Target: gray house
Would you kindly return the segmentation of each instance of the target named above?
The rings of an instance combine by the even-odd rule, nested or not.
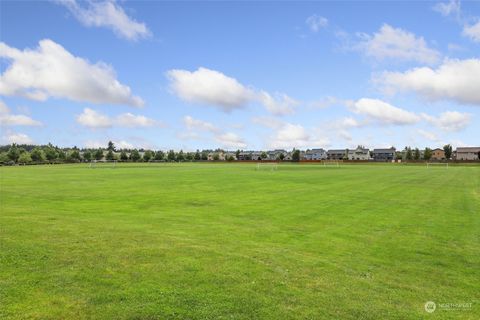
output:
[[[304,159],[307,160],[322,160],[327,159],[327,153],[324,149],[320,148],[319,149],[315,149],[307,150],[304,155]]]
[[[396,149],[393,147],[386,149],[374,149],[372,154],[375,161],[390,161],[395,159]]]
[[[276,160],[280,159],[280,155],[283,154],[285,160],[287,153],[287,151],[282,149],[275,149],[277,150],[269,151],[267,153],[269,161],[270,160]]]
[[[479,157],[480,147],[458,147],[456,151],[456,159],[459,160],[479,160]]]
[[[356,149],[348,151],[348,160],[370,160],[370,153],[369,149],[365,148],[361,146],[358,146]]]
[[[346,155],[346,149],[332,149],[327,151],[327,158],[330,160],[343,160]]]

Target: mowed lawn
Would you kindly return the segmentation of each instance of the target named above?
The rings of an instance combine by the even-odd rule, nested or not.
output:
[[[0,167],[1,208],[0,212],[0,319],[480,319],[480,167],[434,167],[394,165],[345,165],[338,168],[315,165],[281,165],[275,172],[267,168],[257,171],[254,164],[122,164],[113,169],[100,167],[91,170],[85,165]],[[423,309],[426,301],[436,301],[437,310],[430,314]],[[471,307],[441,308],[445,304],[471,303]]]

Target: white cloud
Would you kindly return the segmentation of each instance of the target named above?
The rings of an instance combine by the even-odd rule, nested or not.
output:
[[[107,138],[104,140],[88,140],[83,143],[84,147],[87,148],[95,149],[102,148],[106,148],[109,140],[112,140],[117,150],[120,149],[134,149],[135,147],[133,144],[124,140],[118,140]]]
[[[10,112],[10,110],[6,104],[1,100],[0,101],[0,114],[5,114]]]
[[[282,127],[278,128],[274,134],[271,138],[268,144],[268,148],[281,149],[301,148],[310,147],[323,147],[327,146],[329,142],[328,138],[324,137],[320,137],[314,134],[310,134],[304,127],[298,124],[285,123]]]
[[[3,140],[7,142],[9,144],[15,143],[18,144],[33,144],[34,142],[28,135],[21,133],[10,133],[3,137]]]
[[[92,128],[108,128],[114,126],[133,128],[134,127],[143,127],[160,126],[161,123],[153,119],[151,119],[142,115],[135,115],[131,113],[124,113],[119,115],[115,117],[111,117],[89,108],[84,108],[83,112],[79,115],[77,115],[76,119],[78,123],[84,126]]]
[[[42,125],[42,123],[33,119],[28,116],[20,114],[11,114],[11,112],[7,105],[0,99],[0,126],[38,126]]]
[[[438,12],[444,16],[449,16],[454,14],[456,15],[460,14],[461,10],[461,4],[459,0],[451,0],[448,2],[440,2],[436,4],[432,9]]]
[[[364,124],[359,122],[357,119],[350,117],[346,117],[342,119],[337,123],[337,127],[344,128],[351,128],[360,127],[364,125]]]
[[[447,99],[456,101],[465,104],[471,104],[480,106],[480,83],[479,79],[480,71],[480,59],[456,60],[451,60],[446,60],[436,69],[432,69],[428,67],[416,68],[407,71],[403,73],[399,72],[385,72],[374,80],[384,88],[387,93],[394,93],[400,91],[412,91],[430,100],[443,100]]]
[[[351,111],[360,114],[364,115],[371,119],[375,120],[382,124],[400,125],[404,125],[413,124],[419,121],[421,119],[416,114],[394,106],[390,104],[380,100],[376,99],[362,98],[355,102],[351,102],[348,106]]]
[[[0,75],[0,94],[8,96],[22,96],[33,100],[46,101],[49,97],[60,98],[65,98],[76,101],[83,101],[95,103],[143,106],[143,100],[137,96],[133,96],[129,87],[120,83],[116,78],[113,68],[103,63],[90,64],[87,60],[74,56],[60,45],[51,40],[47,39],[40,41],[37,49],[33,50],[27,49],[23,51],[10,47],[4,43],[0,42],[0,57],[5,58],[12,61],[4,73]]]
[[[167,72],[167,77],[171,82],[170,86],[175,94],[182,99],[189,102],[213,105],[219,107],[224,111],[229,112],[235,109],[242,108],[251,100],[254,95],[251,89],[244,86],[235,79],[227,76],[220,72],[204,68],[200,68],[193,72],[185,70],[171,70]]]
[[[201,67],[195,71],[180,70],[176,69],[168,71],[166,74],[170,82],[170,87],[173,93],[183,100],[192,103],[196,103],[214,106],[225,112],[231,112],[232,110],[244,108],[247,104],[257,101],[261,103],[267,110],[273,114],[278,115],[292,114],[298,102],[287,95],[282,93],[276,93],[274,97],[267,92],[262,90],[258,91],[252,88],[245,86],[235,79],[227,76],[220,72]]]
[[[328,25],[328,19],[325,18],[316,14],[313,15],[308,17],[305,22],[309,27],[312,32],[317,32]]]
[[[432,132],[421,129],[418,129],[417,132],[418,134],[426,139],[431,141],[436,142],[440,141],[440,140],[436,134]]]
[[[74,16],[74,17],[84,25],[88,27],[105,27],[114,31],[114,33],[120,37],[133,41],[143,38],[150,37],[151,33],[145,24],[135,21],[126,14],[122,7],[112,0],[100,1],[96,2],[90,1],[86,2],[88,5],[87,9],[81,6],[76,0],[57,0],[56,2],[65,6]]]
[[[242,149],[246,148],[247,145],[241,137],[234,133],[229,132],[227,133],[219,134],[215,136],[216,141],[220,143],[224,148],[229,149]]]
[[[421,63],[432,64],[437,63],[440,58],[440,53],[433,49],[429,48],[423,37],[418,37],[414,34],[405,30],[399,28],[395,28],[385,23],[380,29],[380,30],[372,35],[364,34],[359,35],[364,39],[355,47],[361,51],[367,56],[379,60],[391,59],[405,61],[416,61]]]
[[[436,117],[428,115],[429,114],[422,113],[422,117],[428,122],[445,131],[451,132],[456,131],[460,131],[464,129],[469,125],[471,121],[472,115],[468,113],[462,113],[455,111],[448,111],[440,114],[440,116]]]
[[[196,119],[190,116],[184,116],[183,121],[188,130],[198,130],[212,132],[218,132],[219,130],[212,124],[208,122]]]
[[[468,25],[464,26],[463,33],[464,36],[469,37],[472,41],[476,42],[480,42],[480,19],[478,22],[472,25]]]
[[[76,119],[78,123],[84,126],[92,128],[107,128],[112,126],[112,121],[108,116],[96,111],[89,108],[85,108],[82,114],[78,115]]]
[[[131,113],[125,113],[117,116],[115,120],[115,124],[119,126],[126,127],[149,127],[159,125],[161,124],[158,121],[148,118],[142,115],[135,115]]]
[[[128,142],[124,140],[119,140],[121,141],[114,141],[114,143],[117,149],[133,149],[135,148],[133,144]]]
[[[275,115],[287,115],[295,113],[295,108],[299,103],[285,94],[277,93],[275,98],[268,93],[264,91],[259,91],[258,95],[261,102],[269,112]]]

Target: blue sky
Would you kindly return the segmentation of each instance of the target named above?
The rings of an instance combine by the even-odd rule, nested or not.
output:
[[[1,31],[0,64],[0,104],[1,143],[53,143],[61,146],[98,147],[113,139],[118,146],[189,150],[220,147],[225,149],[326,148],[354,147],[359,144],[369,147],[404,146],[437,147],[449,142],[455,146],[480,145],[480,2],[467,1],[433,2],[269,2],[193,2],[117,1],[83,2],[70,1],[1,1],[0,6]]]

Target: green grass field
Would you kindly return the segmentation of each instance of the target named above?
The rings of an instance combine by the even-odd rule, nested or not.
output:
[[[338,168],[315,165],[281,165],[277,171],[265,169],[256,172],[254,164],[121,164],[115,168],[101,167],[90,169],[85,165],[1,167],[0,262],[0,319],[428,319],[480,319],[480,167],[426,168],[422,166],[368,165],[346,165]],[[432,314],[423,310],[426,301],[435,301],[438,307]],[[445,304],[471,303],[471,307],[457,306],[447,311]]]

